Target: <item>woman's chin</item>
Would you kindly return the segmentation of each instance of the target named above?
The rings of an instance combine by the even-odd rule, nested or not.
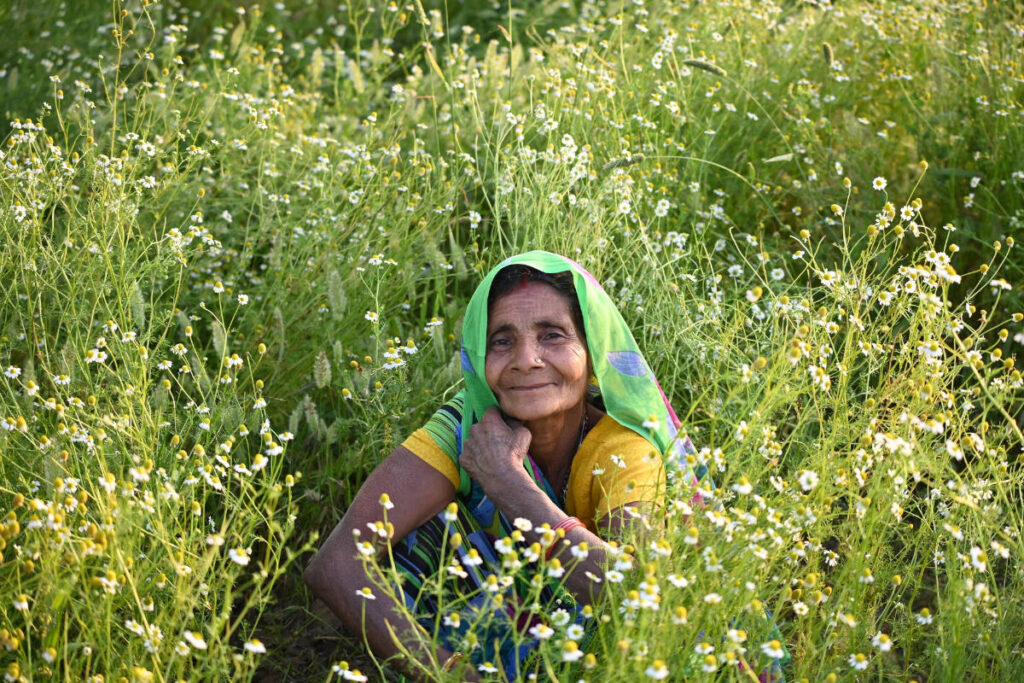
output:
[[[541,420],[551,417],[568,409],[560,404],[551,405],[546,401],[506,400],[499,402],[501,409],[507,416],[522,422],[527,422]]]

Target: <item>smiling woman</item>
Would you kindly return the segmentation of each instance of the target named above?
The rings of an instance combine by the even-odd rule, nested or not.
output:
[[[528,660],[538,641],[552,632],[542,615],[555,613],[583,625],[583,607],[599,597],[609,541],[637,521],[665,490],[666,463],[679,464],[690,445],[620,314],[595,279],[571,260],[544,252],[532,252],[504,261],[484,279],[469,304],[464,322],[462,360],[465,387],[372,472],[347,512],[305,571],[307,581],[353,631],[363,631],[378,657],[393,657],[412,641],[412,631],[442,623],[439,652],[413,652],[413,658],[395,658],[396,667],[415,677],[426,678],[440,666],[458,669],[465,678],[500,670],[509,679],[530,667]],[[368,600],[366,571],[357,554],[382,556],[388,550],[403,578],[404,612],[388,599]],[[443,606],[422,587],[440,570],[458,578],[459,607]],[[387,514],[396,541],[389,548],[358,541],[366,527],[377,528],[382,500],[390,507],[392,499],[398,502]],[[530,574],[542,577],[541,610],[521,620],[523,594],[534,585]],[[445,548],[455,548],[455,559],[443,568]]]

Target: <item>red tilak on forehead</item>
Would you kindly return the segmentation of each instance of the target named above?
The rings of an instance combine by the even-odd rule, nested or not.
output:
[[[519,282],[515,288],[515,292],[524,289],[530,281],[529,275],[527,273],[523,273],[520,277]]]

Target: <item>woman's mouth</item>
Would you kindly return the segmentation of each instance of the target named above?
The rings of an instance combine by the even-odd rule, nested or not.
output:
[[[514,387],[510,387],[508,391],[521,392],[526,392],[533,391],[547,387],[552,385],[550,383],[541,383],[537,384],[527,385],[522,385]]]

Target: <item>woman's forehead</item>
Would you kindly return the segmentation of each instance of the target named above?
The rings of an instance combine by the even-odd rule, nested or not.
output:
[[[488,316],[488,328],[492,329],[510,322],[519,322],[524,321],[532,323],[545,319],[571,322],[572,317],[569,304],[565,297],[547,284],[533,281],[520,286],[496,300],[492,306]]]

